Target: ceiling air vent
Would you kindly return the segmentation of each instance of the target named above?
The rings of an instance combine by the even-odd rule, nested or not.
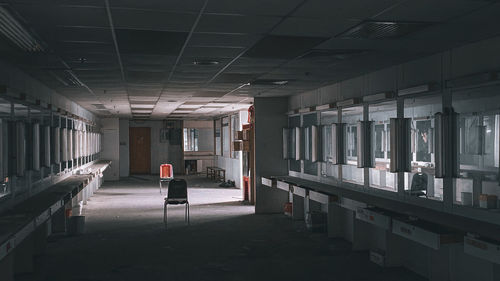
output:
[[[365,21],[345,31],[336,37],[343,38],[368,39],[381,39],[398,38],[419,30],[424,28],[430,25],[430,23],[418,22],[402,22],[380,21]]]

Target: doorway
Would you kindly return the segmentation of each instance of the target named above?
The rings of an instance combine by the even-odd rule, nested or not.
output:
[[[130,174],[151,174],[151,128],[147,127],[129,127],[130,161]]]

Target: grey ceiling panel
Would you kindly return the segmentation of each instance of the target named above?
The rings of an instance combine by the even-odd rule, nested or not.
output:
[[[224,73],[220,75],[219,75],[215,81],[217,83],[241,83],[241,84],[249,82],[253,80],[257,77],[261,75],[262,74],[256,73],[251,74],[237,73]]]
[[[111,42],[107,43],[81,42],[60,42],[54,46],[59,51],[66,54],[70,53],[81,54],[85,54],[89,53],[96,54],[108,54],[115,55],[115,51],[114,47]]]
[[[245,57],[256,58],[269,58],[288,59],[292,59],[305,53],[327,39],[323,37],[310,37],[288,36],[284,36],[268,35],[262,39],[244,54]]]
[[[232,34],[202,33],[198,33],[195,31],[190,40],[190,46],[209,46],[232,47],[247,47],[255,43],[260,37],[259,35],[251,34]]]
[[[203,5],[204,0],[191,0],[187,1],[183,0],[167,0],[169,1],[161,0],[150,0],[146,1],[128,0],[109,0],[111,7],[122,7],[140,9],[144,9],[159,10],[180,12],[193,13],[197,13]]]
[[[336,1],[314,0],[309,0],[293,14],[293,16],[313,18],[319,18],[331,20],[332,19],[363,19],[370,18],[379,13],[402,1],[398,0],[382,0],[378,1],[364,0]]]
[[[111,44],[113,43],[111,35],[111,31],[107,28],[87,27],[82,26],[76,27],[71,27],[58,26],[56,29],[59,41],[78,42],[94,42],[107,43]]]
[[[158,83],[162,82],[165,78],[166,77],[165,73],[161,72],[156,72],[138,71],[134,71],[128,70],[126,74],[127,80],[128,82],[133,83]]]
[[[120,47],[120,52],[127,54],[146,54],[177,55],[184,43],[188,33],[182,32],[152,31],[153,30],[139,30],[117,29],[116,32],[117,40]]]
[[[222,34],[226,33],[243,34],[262,34],[268,32],[271,28],[273,26],[279,22],[280,17],[262,16],[252,16],[207,14],[209,15],[203,15],[195,32],[205,32]]]
[[[190,46],[185,49],[184,56],[190,57],[197,58],[195,57],[204,58],[222,58],[229,59],[233,58],[242,52],[245,49],[242,47],[194,47]]]
[[[444,22],[451,18],[459,16],[468,13],[489,3],[491,1],[473,0],[442,0],[438,1],[428,0],[422,0],[418,1],[405,1],[374,18],[378,20],[403,21],[419,21],[440,22]]]
[[[146,11],[142,10],[118,9],[113,9],[112,14],[115,28],[120,29],[128,29],[149,30],[166,31],[189,32],[196,18],[196,14],[191,13],[186,14],[176,13],[170,13],[163,11],[154,11],[150,10]]]
[[[282,16],[286,15],[288,13],[296,6],[302,1],[300,0],[289,0],[285,1],[279,0],[255,0],[251,1],[245,0],[218,0],[216,1],[209,1],[207,9],[207,13],[222,13],[226,14],[230,13],[234,14],[253,15]]]
[[[359,21],[353,20],[349,20],[341,18],[334,18],[327,20],[316,18],[291,17],[286,19],[271,32],[272,35],[301,36],[327,37],[331,37],[348,28]]]

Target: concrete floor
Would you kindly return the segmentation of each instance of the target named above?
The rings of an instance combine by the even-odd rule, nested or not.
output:
[[[216,184],[207,182],[202,178],[190,176],[188,180],[191,206],[191,226],[185,226],[183,219],[184,209],[180,206],[169,207],[169,229],[165,230],[162,220],[162,210],[163,196],[159,194],[156,178],[148,177],[135,177],[116,182],[107,182],[94,196],[85,208],[86,222],[86,235],[61,238],[49,243],[47,253],[36,260],[36,273],[19,276],[15,280],[29,281],[38,280],[56,281],[153,280],[288,280],[403,280],[408,281],[424,279],[402,268],[385,269],[368,261],[368,252],[354,252],[350,250],[350,244],[340,239],[327,239],[326,234],[312,233],[305,230],[302,222],[294,222],[283,215],[253,215],[253,207],[241,203],[241,191],[237,189],[218,188]]]

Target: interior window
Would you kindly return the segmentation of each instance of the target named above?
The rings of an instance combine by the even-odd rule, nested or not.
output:
[[[406,194],[412,196],[425,197],[430,199],[443,200],[443,180],[435,177],[435,154],[434,150],[435,128],[435,114],[442,111],[442,96],[431,96],[429,97],[410,98],[404,100],[404,112],[405,118],[411,118],[411,172],[405,172],[405,186]]]
[[[364,168],[357,168],[358,152],[358,130],[357,132],[358,123],[363,120],[363,106],[355,106],[357,107],[342,108],[342,123],[345,123],[344,139],[344,149],[346,156],[347,161],[346,165],[342,165],[342,179],[345,181],[360,184],[364,184]]]
[[[370,186],[376,188],[392,191],[397,191],[397,173],[390,173],[390,118],[397,118],[397,104],[395,100],[381,103],[369,105],[369,120],[373,122],[372,132],[372,140],[371,144],[373,149],[373,156],[375,159],[375,167],[370,168]]]

